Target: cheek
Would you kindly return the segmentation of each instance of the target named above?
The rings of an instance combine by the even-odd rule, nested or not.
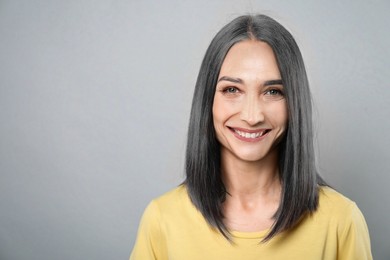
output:
[[[281,112],[281,122],[283,125],[284,130],[288,129],[287,128],[288,122],[288,113],[287,106],[285,106],[283,110]]]
[[[288,120],[288,113],[287,106],[285,102],[284,102],[280,104],[279,104],[273,108],[271,113],[269,113],[273,115],[271,116],[274,120],[272,121],[281,128],[285,130],[287,128]]]
[[[225,116],[226,112],[226,107],[224,103],[217,95],[214,99],[214,101],[212,111],[214,124],[216,124],[221,123],[223,120]],[[216,125],[215,125],[215,127],[219,127]]]
[[[222,110],[221,105],[218,99],[219,98],[214,98],[213,106],[212,111],[213,120],[214,128],[218,136],[218,133],[220,128],[221,116],[221,112]]]
[[[286,125],[287,125],[288,119],[288,114],[287,107],[285,106],[283,106],[280,110],[279,114],[280,118],[280,123]]]
[[[218,110],[219,103],[218,105],[218,100],[214,99],[212,110],[212,114],[214,123],[216,122],[218,117],[218,113],[219,109]]]
[[[239,99],[229,100],[223,97],[218,93],[217,93],[214,98],[212,111],[213,113],[213,117],[215,118],[226,119],[234,115],[240,110],[241,104],[241,100]]]
[[[213,104],[212,112],[213,120],[214,132],[215,130],[216,137],[219,143],[221,143],[222,139],[223,118],[223,107],[221,106],[221,102],[217,99],[219,98],[215,98]]]

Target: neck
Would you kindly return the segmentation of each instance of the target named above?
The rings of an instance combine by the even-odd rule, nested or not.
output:
[[[222,151],[221,157],[222,167],[222,177],[228,193],[233,197],[239,197],[243,199],[246,197],[265,197],[274,196],[280,192],[281,187],[278,168],[278,152],[276,149],[261,160],[253,162],[248,161],[244,161],[234,156],[229,151]]]

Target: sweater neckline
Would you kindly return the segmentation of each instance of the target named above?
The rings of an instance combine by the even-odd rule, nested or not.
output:
[[[268,229],[266,229],[266,230],[254,232],[250,232],[236,231],[230,231],[231,235],[236,238],[253,239],[259,239],[263,238],[267,235],[270,230]]]

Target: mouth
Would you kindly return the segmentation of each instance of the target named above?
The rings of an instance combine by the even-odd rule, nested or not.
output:
[[[259,140],[272,130],[268,129],[264,129],[252,130],[240,129],[229,127],[230,130],[240,139],[246,141],[255,141]]]

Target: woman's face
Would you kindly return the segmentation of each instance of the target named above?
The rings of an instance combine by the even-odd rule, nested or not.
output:
[[[228,52],[222,65],[217,83],[213,106],[213,121],[217,138],[221,145],[221,154],[227,154],[244,161],[260,161],[273,151],[285,132],[288,119],[287,107],[281,77],[273,51],[269,45],[263,42],[251,40],[247,40],[235,44]]]

